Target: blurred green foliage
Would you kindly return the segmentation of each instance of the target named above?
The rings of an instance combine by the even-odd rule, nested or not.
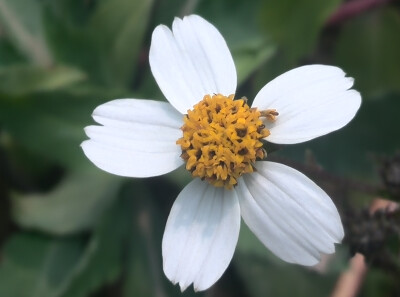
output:
[[[141,180],[116,177],[102,172],[87,160],[79,146],[85,138],[83,128],[92,123],[91,112],[100,104],[118,97],[164,99],[151,75],[148,59],[151,32],[160,22],[170,26],[174,17],[197,13],[214,23],[225,37],[234,57],[239,79],[238,96],[246,96],[251,100],[269,80],[289,69],[304,64],[319,63],[337,65],[355,79],[357,88],[363,96],[363,105],[356,119],[341,131],[305,144],[283,148],[276,155],[304,163],[304,150],[310,150],[320,166],[344,178],[350,177],[379,184],[376,159],[383,154],[391,154],[400,148],[400,136],[397,123],[400,100],[400,15],[398,3],[391,3],[355,14],[348,19],[329,24],[329,16],[341,9],[342,1],[300,0],[296,1],[224,0],[0,0],[0,239],[3,244],[0,253],[0,297],[181,296],[179,289],[168,282],[162,272],[161,241],[164,225],[173,201],[188,178],[187,172],[179,169],[167,176]],[[243,225],[235,257],[225,276],[207,293],[196,294],[212,296],[328,296],[332,290],[339,273],[345,269],[349,256],[344,247],[326,267],[323,274],[306,268],[285,264],[267,251]],[[372,269],[362,296],[391,296],[398,290],[393,279]],[[352,188],[340,193],[340,199],[352,199]],[[368,203],[376,193],[369,195],[362,193],[361,203]],[[190,288],[182,295],[191,296],[195,294]],[[331,191],[333,199],[337,198],[337,191]],[[359,199],[345,204],[358,204]]]

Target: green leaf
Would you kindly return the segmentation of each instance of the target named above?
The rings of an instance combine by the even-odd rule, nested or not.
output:
[[[93,166],[84,155],[80,145],[86,138],[83,128],[90,124],[94,123],[91,117],[93,110],[100,104],[116,98],[127,97],[128,92],[110,88],[110,89],[99,87],[81,86],[66,90],[54,92],[38,93],[32,94],[28,97],[12,97],[0,96],[0,116],[2,129],[10,135],[14,141],[40,157],[52,161],[69,168],[79,168]]]
[[[226,0],[222,1],[200,1],[198,8],[200,14],[217,27],[226,40],[234,59],[238,76],[238,83],[241,84],[256,70],[266,63],[272,56],[276,50],[276,47],[269,36],[260,30],[260,27],[254,15],[258,14],[261,1],[251,1],[246,2],[234,0]]]
[[[276,48],[273,44],[269,42],[265,42],[261,39],[255,39],[254,42],[249,42],[245,43],[242,47],[237,47],[232,49],[232,54],[234,59],[237,72],[238,76],[238,84],[243,82],[257,69],[268,61],[272,57],[275,52]]]
[[[85,79],[85,74],[81,71],[77,69],[63,66],[58,66],[46,69],[27,65],[15,65],[1,68],[0,69],[0,93],[4,93],[10,95],[19,96],[34,92],[45,91],[51,91],[71,85]]]
[[[203,1],[200,1],[196,11],[197,12],[208,21],[215,25],[216,27],[227,41],[228,45],[232,48],[239,46],[245,46],[248,41],[252,43],[257,39],[262,39],[265,35],[260,29],[259,25],[254,17],[257,13],[262,2],[261,0],[250,1],[246,2],[239,0],[224,0],[218,1],[207,0]]]
[[[131,235],[127,244],[127,250],[126,273],[122,296],[130,297],[131,296],[159,296],[165,295],[164,291],[163,282],[164,276],[162,271],[161,252],[161,244],[160,240],[162,232],[162,224],[156,207],[152,202],[152,197],[147,188],[143,182],[130,183],[123,195],[128,199],[134,197],[133,220],[129,226]]]
[[[394,294],[397,287],[398,279],[395,277],[388,277],[388,271],[384,269],[372,268],[371,266],[368,270],[368,273],[366,273],[365,278],[363,282],[363,285],[360,289],[360,296],[368,297],[385,296],[390,296]]]
[[[338,0],[321,1],[317,0],[302,0],[298,1],[286,0],[280,1],[268,0],[263,3],[259,16],[260,21],[263,25],[265,32],[271,35],[272,39],[281,46],[281,50],[283,50],[290,61],[297,62],[297,60],[311,51],[315,45],[319,34],[327,19],[336,9],[342,1]]]
[[[106,82],[122,86],[126,85],[132,80],[135,67],[138,60],[144,37],[147,27],[153,0],[103,0],[98,2],[98,6],[90,21],[87,33],[94,41],[99,52],[99,64],[100,70],[104,76]]]
[[[76,262],[82,257],[84,242],[81,238],[67,239],[54,239],[30,233],[20,233],[13,236],[5,245],[2,255],[3,259],[0,268],[0,296],[30,297],[51,297],[60,296],[61,288],[70,276]]]
[[[255,297],[274,296],[291,296],[295,291],[297,296],[301,297],[316,296],[329,296],[337,280],[337,274],[328,274],[321,275],[304,267],[298,266],[292,264],[280,265],[276,265],[261,258],[250,255],[240,253],[236,253],[234,259],[234,264],[249,293],[249,296]]]
[[[129,233],[131,235],[127,245],[126,272],[123,285],[122,296],[126,297],[137,296],[175,296],[180,297],[199,296],[203,296],[203,292],[195,293],[193,289],[189,287],[183,294],[177,285],[172,284],[166,277],[162,268],[162,261],[161,242],[165,224],[172,202],[181,190],[173,184],[166,181],[165,177],[157,177],[155,178],[136,181],[128,184],[123,194],[126,199],[132,200],[134,197],[132,210],[133,218]]]
[[[93,13],[94,8],[92,7],[94,2],[61,0],[58,1],[44,0],[44,5],[43,22],[45,26],[45,31],[49,47],[58,63],[76,67],[83,70],[88,76],[91,81],[103,83],[100,68],[101,61],[99,55],[99,50],[93,40],[93,38],[87,28],[90,15]]]
[[[363,95],[368,97],[377,96],[385,92],[396,91],[400,91],[400,54],[400,15],[393,9],[386,8],[367,13],[346,23],[338,41],[336,51],[336,61],[349,75],[355,78],[355,87],[360,90]]]
[[[121,199],[114,204],[110,209],[102,218],[95,230],[90,241],[86,247],[85,252],[75,267],[69,284],[65,289],[61,297],[85,297],[102,286],[113,282],[118,278],[121,273],[123,261],[122,253],[125,249],[126,241],[127,236],[132,237],[128,227],[131,223],[131,218],[132,200],[130,196],[128,199]]]
[[[46,34],[49,40],[49,45],[54,52],[54,56],[64,64],[77,66],[89,75],[91,80],[104,84],[118,86],[127,86],[132,82],[143,45],[144,35],[147,30],[153,0],[105,0],[97,1],[95,5],[91,2],[81,1],[74,2],[62,0],[56,2],[46,0],[44,19],[46,26]]]
[[[196,8],[200,1],[195,0],[196,1],[176,0],[170,0],[168,1],[160,1],[154,6],[153,17],[152,21],[151,26],[154,27],[160,24],[164,24],[170,26],[175,17],[181,17],[192,14],[194,9]]]
[[[23,54],[32,62],[37,65],[44,66],[50,66],[52,63],[52,57],[49,51],[44,37],[42,21],[42,9],[40,1],[12,0],[0,0],[0,23],[4,28],[7,35],[10,39],[20,51]]]
[[[263,296],[289,296],[295,291],[297,296],[328,296],[331,292],[334,285],[337,279],[337,275],[346,267],[347,251],[336,253],[332,262],[325,265],[324,273],[320,274],[307,267],[300,266],[284,262],[268,250],[256,237],[250,230],[246,224],[242,223],[238,243],[233,261],[234,267],[239,274],[250,296],[254,297]]]
[[[14,219],[21,227],[40,230],[49,233],[61,235],[73,233],[92,228],[107,207],[114,201],[122,179],[102,172],[96,168],[90,170],[71,173],[65,178],[61,182],[57,187],[48,193],[42,194],[12,195],[12,210]]]
[[[0,67],[11,65],[14,63],[21,63],[25,62],[25,60],[23,56],[19,53],[11,42],[3,36],[0,36]]]
[[[121,268],[121,252],[128,222],[128,209],[124,203],[116,203],[103,217],[98,226],[88,240],[84,236],[56,237],[46,237],[36,233],[19,233],[13,236],[5,245],[2,254],[2,261],[0,267],[0,296],[31,297],[84,297],[103,284],[114,280],[119,275]]]
[[[44,13],[45,16],[49,11],[61,22],[67,26],[71,25],[80,26],[84,25],[88,20],[91,15],[95,9],[98,1],[94,2],[90,1],[68,0],[60,0],[56,1],[50,0],[39,0],[43,3]],[[44,21],[45,28],[48,24]],[[46,28],[46,31],[50,28]]]

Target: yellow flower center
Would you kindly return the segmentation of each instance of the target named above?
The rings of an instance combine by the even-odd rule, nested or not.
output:
[[[259,117],[265,117],[272,122],[278,114],[275,110],[259,111],[255,108],[250,108],[247,104],[245,99],[234,100],[234,94],[228,97],[218,94],[213,96],[207,95],[184,116],[184,124],[181,128],[183,132],[183,137],[177,140],[177,144],[181,146],[182,152],[181,157],[186,161],[186,169],[195,177],[199,177],[217,187],[223,187],[230,189],[237,184],[237,179],[244,174],[253,172],[256,159],[263,159],[266,153],[260,140],[271,134]]]

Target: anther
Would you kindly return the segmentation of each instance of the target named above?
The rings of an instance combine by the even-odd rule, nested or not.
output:
[[[262,117],[265,117],[268,121],[273,122],[277,119],[276,118],[279,114],[276,109],[266,109],[268,110],[264,110],[260,112]]]

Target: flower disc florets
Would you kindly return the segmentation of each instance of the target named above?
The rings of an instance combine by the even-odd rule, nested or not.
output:
[[[195,177],[199,177],[218,187],[223,187],[230,189],[237,184],[237,179],[244,174],[253,172],[256,159],[263,159],[266,154],[262,147],[261,139],[267,137],[270,133],[261,120],[262,113],[255,108],[250,108],[244,99],[233,100],[234,94],[227,97],[220,94],[212,95],[207,95],[184,116],[184,124],[181,128],[184,136],[177,141],[183,151],[181,156],[186,162],[186,168]]]

